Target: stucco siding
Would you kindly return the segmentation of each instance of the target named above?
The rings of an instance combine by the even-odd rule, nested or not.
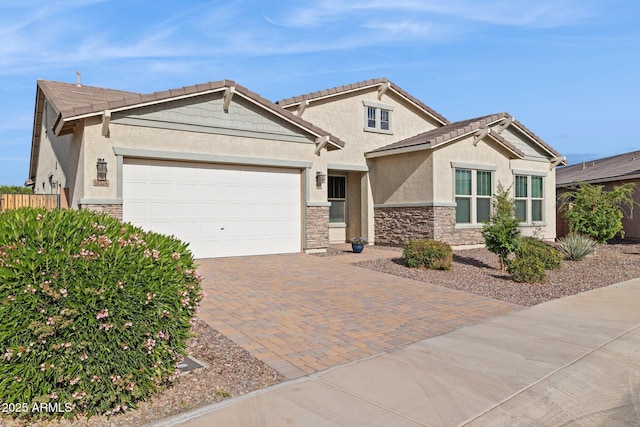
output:
[[[472,136],[454,143],[444,145],[433,150],[434,195],[433,201],[437,203],[451,203],[455,201],[454,190],[454,169],[451,162],[478,166],[480,168],[495,169],[494,178],[494,188],[499,181],[508,187],[513,180],[510,164],[510,160],[507,151],[494,142],[488,142],[485,138],[474,145]]]
[[[53,120],[56,116],[55,110],[46,102],[43,121],[40,134],[41,138],[39,150],[39,160],[36,172],[34,191],[37,194],[46,194],[57,193],[57,189],[51,189],[51,182],[55,182],[60,184],[63,188],[67,187],[67,175],[70,164],[69,158],[70,150],[70,146],[73,139],[73,135],[69,135],[56,137],[51,129]],[[51,181],[48,178],[52,176]]]
[[[264,159],[265,163],[274,160],[306,162],[311,165],[309,174],[313,183],[304,191],[308,201],[326,202],[326,189],[316,187],[314,178],[317,171],[326,173],[326,149],[318,156],[314,155],[315,145],[301,131],[300,136],[305,142],[292,142],[288,140],[264,139],[250,136],[227,135],[219,133],[206,133],[163,128],[141,126],[142,120],[136,125],[123,124],[116,122],[109,123],[109,137],[103,137],[101,120],[97,118],[86,123],[85,133],[84,174],[89,178],[84,181],[84,199],[114,199],[119,197],[117,186],[118,179],[117,170],[117,158],[114,152],[114,147],[141,149],[149,151],[203,154],[213,154],[223,157],[243,159]],[[93,185],[93,178],[96,174],[96,160],[103,157],[108,163],[108,187],[97,187]]]
[[[302,118],[311,122],[346,142],[346,146],[341,150],[336,150],[329,153],[329,162],[362,165],[366,163],[363,153],[371,150],[435,128],[439,125],[426,114],[406,102],[389,90],[378,100],[376,88],[356,92],[340,95],[323,100],[312,101],[303,113]],[[363,101],[392,108],[391,119],[391,133],[378,133],[364,130],[366,110]],[[296,112],[295,108],[289,110]]]
[[[249,136],[254,133],[256,137],[263,138],[284,139],[301,142],[313,142],[309,136],[303,135],[292,125],[283,120],[265,116],[255,105],[245,100],[239,95],[235,95],[226,112],[224,108],[223,94],[219,92],[206,95],[178,100],[167,104],[161,104],[143,107],[120,113],[114,113],[111,122],[118,123],[159,128],[176,129],[206,133],[215,133],[231,135],[235,133],[242,136]]]
[[[526,142],[530,139],[524,135],[512,126],[502,131],[500,135],[523,152],[526,160],[535,160],[543,162],[548,162],[548,157],[540,148],[529,142]],[[496,129],[495,125],[492,129]]]
[[[433,201],[433,184],[434,180],[431,151],[424,150],[416,152],[384,157],[369,159],[371,179],[371,185],[373,193],[374,204],[396,204],[419,203],[428,203]]]

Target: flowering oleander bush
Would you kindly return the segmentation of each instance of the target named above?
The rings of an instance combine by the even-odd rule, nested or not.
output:
[[[0,402],[48,405],[63,410],[14,412],[13,416],[73,417],[78,414],[112,414],[136,407],[136,403],[175,379],[198,304],[204,296],[193,258],[186,245],[175,238],[147,232],[107,216],[84,210],[48,211],[24,208],[0,214]]]

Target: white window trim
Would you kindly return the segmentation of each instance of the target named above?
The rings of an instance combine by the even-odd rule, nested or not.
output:
[[[513,170],[513,197],[514,201],[519,200],[525,200],[525,210],[526,221],[518,223],[521,226],[546,226],[546,208],[545,210],[546,191],[545,187],[547,174],[542,172],[534,171]],[[527,197],[516,197],[516,176],[523,176],[527,178]],[[542,184],[543,198],[532,198],[532,177],[538,177],[542,179]],[[542,219],[538,221],[533,221],[533,205],[532,200],[541,200],[542,204]]]
[[[470,223],[458,223],[456,220],[455,229],[476,228],[481,228],[483,223],[477,221],[477,202],[478,198],[492,198],[495,191],[495,172],[497,168],[493,166],[462,164],[464,163],[451,162],[452,167],[453,181],[452,189],[453,197],[453,204],[457,207],[456,198],[470,198]],[[463,195],[459,196],[456,194],[455,181],[455,176],[456,170],[471,170],[471,195]],[[491,187],[490,196],[477,196],[477,171],[486,172],[490,172],[491,176]]]
[[[348,187],[347,176],[342,174],[329,174],[329,177],[337,177],[344,178],[345,186],[344,192],[345,194],[344,200],[343,198],[327,198],[328,202],[331,203],[331,201],[344,201],[344,222],[333,222],[329,219],[330,228],[347,228],[347,220],[348,216],[347,207],[347,193]]]
[[[369,132],[380,133],[392,135],[393,133],[393,113],[394,107],[392,106],[363,100],[364,112],[364,131]],[[381,110],[388,111],[389,115],[389,129],[387,130],[381,128]],[[375,109],[375,127],[370,127],[368,123],[369,118],[368,113],[369,108]]]

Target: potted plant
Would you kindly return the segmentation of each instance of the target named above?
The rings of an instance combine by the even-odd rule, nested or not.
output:
[[[363,237],[352,237],[350,241],[352,245],[352,249],[354,253],[361,253],[363,250],[367,242]]]

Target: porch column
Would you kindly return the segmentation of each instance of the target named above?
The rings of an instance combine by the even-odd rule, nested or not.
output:
[[[375,232],[374,209],[374,204],[372,190],[369,178],[369,171],[361,174],[361,220],[362,236],[372,245],[375,241]]]

